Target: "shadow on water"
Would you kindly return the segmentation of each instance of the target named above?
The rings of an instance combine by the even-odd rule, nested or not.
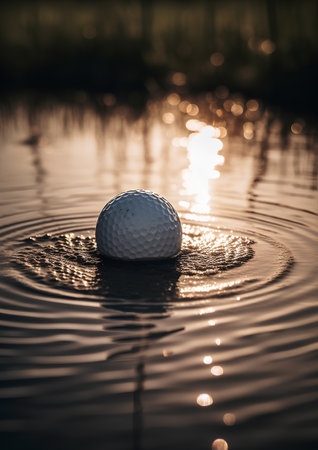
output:
[[[100,280],[99,292],[104,292],[111,297],[118,297],[130,300],[145,299],[154,299],[159,298],[168,300],[176,297],[176,285],[181,273],[177,270],[178,264],[176,260],[160,262],[143,262],[129,263],[105,260],[98,265],[98,277]],[[125,274],[124,281],[122,275]]]

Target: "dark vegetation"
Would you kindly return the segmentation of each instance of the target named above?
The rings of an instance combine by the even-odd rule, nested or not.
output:
[[[317,108],[316,86],[318,77],[318,3],[314,0],[295,1],[273,0],[229,0],[169,1],[151,0],[83,1],[67,0],[62,2],[28,0],[11,0],[0,5],[0,84],[2,93],[28,89],[53,92],[84,91],[94,93],[112,93],[128,102],[133,102],[137,98],[173,89],[182,92],[195,93],[214,89],[221,84],[246,95],[260,98],[272,104],[283,105],[286,109],[316,114]]]

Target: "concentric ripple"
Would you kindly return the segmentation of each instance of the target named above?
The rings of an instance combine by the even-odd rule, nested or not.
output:
[[[255,139],[249,141],[233,136],[232,113],[227,114],[228,136],[223,139],[222,159],[219,154],[221,142],[211,139],[212,128],[208,125],[198,141],[190,140],[186,120],[200,126],[213,122],[200,107],[199,121],[166,102],[162,109],[150,111],[136,123],[121,113],[101,122],[90,116],[80,116],[85,128],[77,127],[69,115],[69,130],[65,134],[64,106],[59,113],[41,115],[40,130],[49,137],[47,146],[29,144],[29,122],[14,112],[15,125],[5,127],[10,132],[1,147],[0,291],[1,360],[0,381],[0,432],[7,439],[2,448],[23,448],[36,450],[46,444],[55,449],[145,448],[155,450],[164,448],[205,449],[228,443],[230,449],[316,448],[317,436],[317,272],[315,263],[317,251],[317,156],[313,145],[297,135],[289,148],[282,146],[266,124],[268,114],[255,128]],[[138,187],[153,190],[165,196],[179,211],[184,233],[182,251],[177,258],[165,261],[128,263],[103,258],[97,253],[94,235],[98,213],[107,200],[117,193]],[[167,111],[175,120],[173,124],[166,124],[160,120]],[[245,111],[237,120],[245,119]]]
[[[13,265],[20,271],[16,278],[23,279],[22,283],[37,283],[49,285],[51,288],[67,290],[71,292],[83,292],[100,295],[106,297],[161,299],[174,300],[188,298],[200,298],[211,295],[222,296],[244,289],[251,289],[272,281],[286,272],[291,264],[291,257],[287,250],[280,245],[260,235],[248,235],[192,222],[184,222],[182,251],[175,259],[151,262],[122,262],[101,257],[97,250],[93,230],[73,233],[35,235],[21,240],[12,256]],[[271,263],[264,266],[268,254],[271,254]],[[257,269],[262,263],[262,273]]]

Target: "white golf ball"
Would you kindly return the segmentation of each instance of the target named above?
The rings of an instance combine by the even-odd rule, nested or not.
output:
[[[100,213],[96,227],[96,238],[98,250],[105,256],[125,260],[145,260],[171,258],[181,250],[182,232],[180,220],[176,211],[166,199],[152,192],[143,190],[131,190],[120,194],[108,202]]]

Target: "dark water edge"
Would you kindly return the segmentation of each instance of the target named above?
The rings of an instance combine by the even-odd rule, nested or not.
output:
[[[128,446],[124,447],[116,441],[110,441],[106,438],[97,439],[92,436],[86,438],[74,439],[66,437],[47,434],[40,435],[36,438],[34,437],[30,438],[28,433],[17,436],[8,434],[4,435],[0,442],[3,449],[8,450],[18,450],[22,448],[26,450],[39,450],[45,448],[49,450],[85,450],[91,448],[95,450],[143,450],[147,447],[137,445],[132,447]],[[246,443],[242,449],[251,450],[257,448],[257,450],[298,450],[302,449],[311,450],[316,450],[318,442],[316,440],[310,441],[306,440],[305,445],[303,440],[294,440],[284,441],[275,440],[264,445],[260,444],[255,447],[255,443]],[[200,449],[205,447],[197,446],[197,442],[193,442],[191,447],[187,447],[186,444],[178,447],[178,444],[171,446],[168,443],[165,447],[167,450]],[[131,435],[126,435],[127,441],[131,440]],[[120,434],[121,439],[125,438],[122,432]],[[162,433],[169,433],[168,429]],[[164,447],[160,446],[158,450]]]
[[[296,1],[249,0],[231,1],[161,1],[157,0],[56,2],[29,1],[16,1],[0,5],[0,90],[31,89],[49,91],[84,90],[92,92],[111,92],[117,96],[152,95],[161,90],[176,88],[182,92],[198,93],[204,90],[212,90],[221,84],[251,97],[258,97],[270,103],[289,110],[317,114],[318,43],[316,38],[317,22],[317,4],[314,0]]]
[[[45,124],[41,124],[43,117],[56,114],[64,108],[64,128],[67,133],[71,132],[71,126],[85,128],[85,117],[87,113],[92,114],[100,121],[102,129],[113,116],[120,116],[125,120],[134,123],[146,117],[152,105],[165,102],[170,94],[179,96],[179,99],[191,102],[193,99],[204,108],[203,114],[213,123],[221,122],[220,118],[215,115],[215,110],[219,108],[224,109],[224,103],[228,100],[235,102],[248,102],[251,98],[257,101],[259,110],[248,119],[242,115],[234,121],[234,125],[227,130],[228,135],[239,135],[245,119],[256,123],[264,113],[268,114],[266,131],[268,136],[263,135],[263,147],[261,153],[266,153],[272,125],[279,119],[281,125],[279,133],[282,147],[287,149],[289,144],[291,127],[294,122],[301,123],[301,132],[305,134],[308,140],[307,148],[315,152],[318,139],[317,118],[318,111],[307,105],[303,109],[300,103],[295,102],[291,105],[282,102],[277,104],[276,100],[262,96],[251,96],[248,92],[232,90],[222,84],[213,87],[202,89],[197,92],[185,87],[181,89],[176,86],[172,86],[168,89],[156,89],[154,93],[146,90],[122,90],[118,92],[106,91],[85,89],[27,89],[23,88],[0,90],[0,132],[5,133],[6,123],[14,123],[16,114],[19,110],[26,114],[30,128],[31,135],[42,131],[38,128],[45,128]],[[38,146],[38,142],[29,141],[28,136],[22,144]],[[207,107],[209,102],[213,102],[213,109]],[[231,112],[224,111],[226,115],[231,116]],[[315,99],[311,92],[311,100]],[[288,99],[294,99],[290,94]],[[147,124],[144,131],[147,133]]]

